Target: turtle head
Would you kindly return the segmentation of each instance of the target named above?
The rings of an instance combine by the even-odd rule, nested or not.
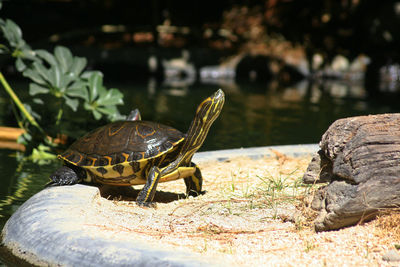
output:
[[[208,129],[211,125],[219,115],[221,111],[224,104],[225,98],[224,92],[220,89],[217,91],[212,95],[206,99],[198,106],[196,114],[196,119],[198,119],[200,124],[202,124],[202,127],[206,127],[208,124]]]
[[[212,95],[206,99],[198,106],[195,117],[191,124],[186,136],[181,152],[181,160],[187,164],[190,163],[192,157],[195,152],[200,148],[204,141],[212,124],[216,119],[219,115],[222,109],[225,100],[225,96],[223,91],[220,89]]]

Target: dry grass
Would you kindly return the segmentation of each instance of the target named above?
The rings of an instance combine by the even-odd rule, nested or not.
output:
[[[394,240],[398,242],[393,244],[396,249],[400,249],[400,210],[396,209],[394,210],[384,212],[380,215],[372,222],[371,223],[375,228],[375,234],[382,239],[388,239],[388,243],[390,244],[391,240]]]
[[[86,227],[92,228],[94,232],[117,239],[135,239],[144,241],[152,246],[199,254],[203,258],[213,262],[221,262],[235,266],[267,265],[286,266],[390,266],[381,259],[383,254],[397,244],[400,237],[399,223],[400,215],[382,216],[376,220],[365,224],[330,232],[314,233],[312,222],[316,214],[308,207],[315,188],[301,183],[301,178],[311,158],[292,158],[276,153],[276,157],[253,160],[246,158],[238,158],[223,162],[207,162],[199,164],[203,174],[206,194],[195,198],[184,199],[182,193],[186,190],[182,180],[159,185],[156,197],[157,209],[138,208],[132,200],[138,192],[128,192],[129,197],[112,196],[111,201],[100,197],[94,200],[96,208],[90,209],[86,215]]]

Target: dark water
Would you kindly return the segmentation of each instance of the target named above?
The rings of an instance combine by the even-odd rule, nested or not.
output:
[[[226,95],[226,100],[224,108],[219,118],[213,125],[201,150],[213,150],[244,147],[307,143],[317,143],[321,136],[331,123],[337,119],[350,116],[391,112],[399,112],[400,108],[396,100],[398,95],[389,95],[378,97],[370,97],[363,87],[357,84],[349,85],[338,83],[325,83],[324,85],[310,84],[306,82],[290,87],[281,87],[273,84],[265,85],[243,85],[239,86],[232,83],[222,85],[164,86],[157,86],[152,82],[140,84],[128,84],[108,83],[107,86],[118,88],[125,93],[125,104],[121,109],[122,113],[127,113],[134,108],[140,108],[143,120],[158,121],[176,128],[184,132],[189,126],[197,106],[202,100],[210,95],[219,88],[223,89]],[[52,162],[42,165],[28,161],[18,160],[16,152],[11,150],[0,150],[0,229],[15,210],[28,198],[40,190],[47,181],[50,173],[59,166],[61,162]],[[4,94],[0,94],[0,108],[5,111],[4,106],[8,104]],[[4,124],[4,120],[0,116],[0,122]]]
[[[307,143],[317,143],[324,132],[335,119],[351,116],[399,111],[400,107],[392,97],[373,98],[368,96],[362,86],[354,84],[348,85],[339,83],[319,85],[304,82],[291,87],[284,88],[274,84],[240,85],[231,84],[221,85],[206,85],[202,84],[182,88],[169,86],[153,87],[152,83],[146,84],[110,84],[109,87],[113,86],[125,91],[125,104],[121,112],[127,113],[134,108],[139,108],[142,114],[142,119],[157,121],[170,125],[184,132],[189,126],[198,104],[219,88],[223,89],[226,95],[226,100],[224,108],[220,116],[213,125],[207,138],[201,150],[210,150],[245,147]]]

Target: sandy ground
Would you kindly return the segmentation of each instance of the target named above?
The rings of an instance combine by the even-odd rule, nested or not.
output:
[[[160,184],[156,194],[157,208],[140,208],[133,201],[137,190],[126,193],[131,197],[119,196],[103,187],[102,197],[93,200],[97,207],[88,213],[86,226],[96,231],[101,230],[103,235],[121,239],[132,238],[145,241],[153,246],[193,253],[213,263],[228,264],[234,266],[396,266],[382,260],[382,256],[399,241],[396,236],[375,221],[335,231],[316,233],[312,224],[313,212],[306,207],[315,189],[301,184],[301,178],[311,158],[291,158],[278,154],[276,157],[253,160],[246,158],[238,158],[223,162],[205,162],[200,164],[204,179],[203,187],[207,192],[199,197],[184,199],[185,186],[182,180]]]

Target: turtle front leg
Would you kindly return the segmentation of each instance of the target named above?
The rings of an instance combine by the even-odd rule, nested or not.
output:
[[[201,172],[197,165],[192,162],[191,161],[190,166],[184,167],[177,167],[178,160],[163,169],[162,170],[162,181],[170,181],[175,180],[180,178],[184,178],[187,190],[186,191],[187,196],[197,196],[206,192],[201,191],[202,187],[202,181],[203,181]]]
[[[161,173],[160,169],[156,166],[153,166],[150,170],[148,174],[147,181],[145,185],[141,191],[140,191],[136,201],[139,206],[143,206],[150,207],[155,205],[152,203],[160,177],[161,177]]]
[[[71,185],[76,184],[82,181],[82,178],[80,177],[79,170],[72,168],[69,166],[62,166],[62,167],[58,169],[52,174],[50,176],[51,181],[45,185],[45,187],[56,186]]]
[[[196,164],[192,162],[190,166],[195,168],[195,169],[194,173],[190,176],[184,179],[186,186],[186,195],[189,196],[197,196],[205,193],[205,191],[201,191],[202,187],[203,178],[200,170]]]

